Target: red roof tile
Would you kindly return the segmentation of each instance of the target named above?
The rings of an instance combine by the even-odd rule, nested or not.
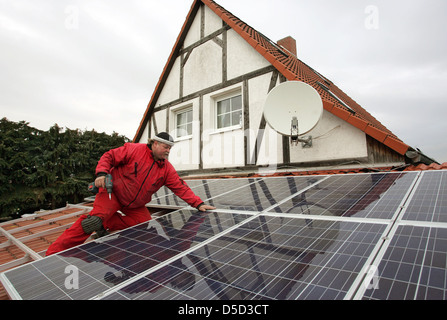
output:
[[[435,170],[443,170],[447,169],[447,162],[445,162],[441,164],[433,163],[429,165],[421,164],[415,165],[411,165],[406,168],[405,171],[416,171]]]

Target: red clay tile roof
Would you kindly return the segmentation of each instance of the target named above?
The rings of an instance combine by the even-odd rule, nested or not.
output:
[[[432,163],[429,165],[423,164],[423,163],[415,165],[411,165],[406,168],[405,171],[417,171],[436,170],[446,170],[447,168],[447,162],[445,162],[441,164],[433,163]]]
[[[329,80],[301,61],[295,55],[284,49],[254,29],[212,0],[195,0],[188,15],[157,85],[133,141],[139,140],[143,131],[143,125],[148,119],[165,80],[173,64],[195,14],[202,3],[206,5],[234,30],[268,61],[289,81],[302,81],[314,87],[320,94],[324,103],[324,109],[351,124],[403,156],[409,147],[394,134],[363,108]]]

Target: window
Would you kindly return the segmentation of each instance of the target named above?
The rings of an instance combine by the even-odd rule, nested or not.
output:
[[[217,118],[217,129],[225,128],[240,125],[242,124],[242,96],[238,95],[233,97],[218,101],[217,102],[217,110],[216,114]]]
[[[192,135],[192,126],[193,118],[192,109],[186,109],[188,110],[183,110],[176,113],[176,137],[178,138]]]

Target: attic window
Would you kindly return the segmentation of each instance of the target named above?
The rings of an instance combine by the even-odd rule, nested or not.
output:
[[[241,94],[236,96],[232,97],[226,99],[218,100],[216,106],[216,119],[217,129],[229,128],[230,127],[240,126],[242,123],[242,98]]]
[[[344,102],[335,94],[325,85],[323,83],[317,82],[320,86],[323,89],[327,92],[336,100],[342,105],[346,108],[348,109],[348,111],[354,114],[356,113],[355,111]]]

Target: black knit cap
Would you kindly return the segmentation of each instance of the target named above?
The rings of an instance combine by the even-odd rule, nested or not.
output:
[[[174,144],[174,140],[168,133],[164,132],[159,132],[153,139],[153,140],[173,146]]]

